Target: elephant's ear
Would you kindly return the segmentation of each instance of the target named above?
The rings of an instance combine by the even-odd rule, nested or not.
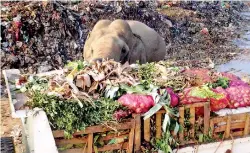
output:
[[[134,36],[141,40],[141,36],[137,35],[138,34],[133,33]]]

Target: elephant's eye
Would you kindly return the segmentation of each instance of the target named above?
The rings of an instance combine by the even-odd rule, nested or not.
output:
[[[93,55],[93,49],[91,49],[91,55]]]
[[[123,47],[121,51],[124,55],[126,53],[126,49],[124,48]]]

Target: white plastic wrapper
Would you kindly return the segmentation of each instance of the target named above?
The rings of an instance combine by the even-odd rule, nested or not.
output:
[[[220,116],[225,116],[231,114],[235,114],[246,113],[250,113],[250,107],[240,107],[242,108],[232,109],[222,109],[216,112],[215,113]]]

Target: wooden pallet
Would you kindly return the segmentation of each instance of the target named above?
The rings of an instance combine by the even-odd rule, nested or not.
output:
[[[235,137],[241,137],[246,136],[250,134],[250,113],[242,113],[240,114],[229,115],[227,116],[215,117],[211,119],[210,120],[210,127],[214,138],[218,138],[222,136],[223,135],[225,139],[230,138],[230,136]]]
[[[103,125],[99,125],[88,127],[83,131],[76,132],[73,134],[73,138],[69,139],[65,139],[64,136],[64,132],[60,130],[53,131],[53,135],[57,146],[73,145],[77,145],[82,144],[83,147],[79,148],[73,148],[61,151],[61,153],[91,153],[96,151],[95,148],[99,152],[118,150],[124,150],[128,153],[138,152],[140,149],[141,144],[140,127],[141,122],[140,120],[140,116],[135,114],[134,118],[122,123],[120,123],[114,126],[110,127],[105,126]],[[117,132],[103,136],[101,136],[100,140],[104,141],[108,141],[115,138],[121,139],[125,138],[125,141],[120,143],[112,144],[106,144],[99,148],[94,146],[94,138],[95,134],[100,134],[112,131],[114,131],[114,129],[118,131]],[[139,128],[139,133],[134,131],[138,131]]]
[[[204,102],[206,103],[198,103],[190,104],[183,106],[179,107],[179,113],[180,117],[179,118],[179,122],[182,127],[184,127],[184,117],[185,109],[189,109],[190,113],[190,118],[189,120],[192,126],[191,127],[191,138],[194,139],[195,133],[195,112],[195,108],[203,107],[204,109],[204,134],[208,134],[209,130],[210,109],[210,107],[209,102]],[[155,116],[155,125],[156,127],[155,138],[161,138],[162,132],[162,115],[166,113],[166,111],[165,110],[161,110],[157,112]],[[150,127],[151,127],[150,122],[150,118],[146,120],[144,120],[144,134],[143,136],[145,141],[149,142],[151,138],[151,134]],[[194,140],[186,141],[184,139],[184,133],[183,131],[179,133],[179,137],[178,139],[180,140],[181,144],[187,144],[194,143]]]

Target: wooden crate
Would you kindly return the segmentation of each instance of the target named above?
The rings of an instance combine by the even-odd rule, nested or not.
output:
[[[210,119],[210,127],[214,138],[218,138],[222,136],[226,139],[230,138],[231,136],[234,137],[241,137],[246,136],[250,134],[250,113],[240,113],[242,114],[237,114],[225,116],[215,117]]]
[[[190,117],[189,121],[191,125],[192,125],[190,130],[191,132],[191,140],[187,141],[184,140],[184,131],[181,131],[178,136],[179,141],[180,139],[181,145],[183,145],[192,143],[196,142],[194,141],[195,131],[195,109],[201,107],[205,108],[204,109],[204,118],[203,122],[204,126],[204,134],[208,134],[209,130],[210,109],[210,105],[209,102],[204,102],[206,103],[198,103],[190,104],[183,106],[179,107],[179,113],[180,117],[179,118],[179,122],[182,127],[184,126],[184,121],[185,109],[189,109]],[[162,132],[162,115],[166,113],[166,111],[165,110],[161,110],[157,112],[155,116],[155,128],[156,130],[154,138],[161,138]],[[152,125],[150,123],[150,118],[146,120],[144,120],[144,131],[143,136],[145,141],[149,142],[151,138],[151,132],[150,130]]]
[[[120,123],[114,126],[110,127],[105,126],[103,125],[99,125],[88,127],[83,131],[76,132],[73,134],[73,138],[67,139],[64,138],[64,132],[60,130],[53,131],[53,136],[54,136],[57,147],[61,146],[70,145],[77,145],[82,144],[83,148],[79,148],[67,149],[59,152],[64,153],[90,153],[95,152],[94,142],[94,138],[95,134],[99,134],[108,132],[113,131],[117,131],[114,133],[108,134],[104,136],[102,136],[99,140],[108,141],[115,138],[127,138],[127,140],[123,142],[114,144],[106,144],[101,147],[97,148],[96,146],[98,152],[110,151],[117,150],[126,150],[127,153],[138,152],[140,149],[141,144],[140,133],[140,123],[141,125],[140,116],[138,115],[134,115],[134,118],[122,123]],[[138,133],[134,131],[139,130]]]
[[[224,139],[227,139],[231,137],[229,136],[236,137],[241,137],[246,136],[250,134],[250,113],[235,114],[226,116],[216,117],[210,117],[210,105],[209,101],[204,103],[198,103],[190,104],[179,107],[179,122],[182,127],[184,127],[184,122],[185,110],[189,108],[190,117],[189,121],[191,125],[190,131],[191,135],[191,139],[187,141],[184,139],[185,135],[184,131],[179,132],[177,139],[179,139],[180,143],[180,145],[185,145],[195,143],[197,143],[197,140],[195,140],[195,126],[196,122],[195,117],[195,109],[201,107],[205,108],[204,109],[204,114],[203,121],[202,123],[204,127],[203,132],[204,135],[208,135],[210,133],[212,134],[212,138],[215,139],[219,138],[223,135],[224,135]],[[144,120],[144,130],[143,137],[145,141],[149,142],[151,138],[151,137],[160,138],[161,138],[162,132],[162,117],[166,112],[165,110],[161,110],[156,113],[154,118],[155,126],[155,134],[153,137],[151,130],[153,125],[151,125],[150,121],[151,119]]]

